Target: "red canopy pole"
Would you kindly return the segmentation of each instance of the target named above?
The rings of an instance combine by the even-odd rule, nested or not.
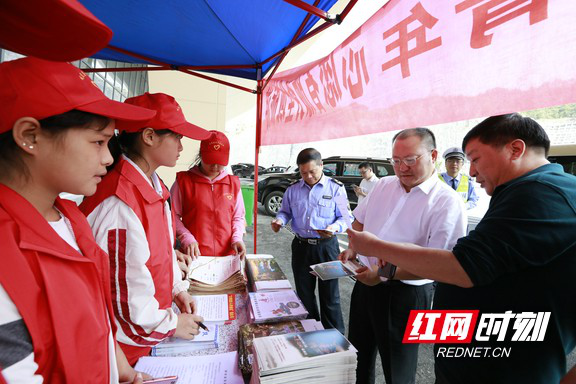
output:
[[[214,78],[198,73],[194,72],[190,70],[179,68],[175,68],[181,72],[200,78],[231,87],[237,89],[251,93],[256,93],[256,91],[245,87],[241,86],[225,81]]]
[[[106,68],[82,68],[82,71],[86,73],[97,72],[128,72],[147,71],[145,72],[154,71],[160,71],[171,70],[173,69],[167,66],[162,67],[128,67]]]
[[[324,20],[329,22],[338,23],[337,19],[321,9],[300,0],[283,0],[292,5],[304,10],[310,14],[312,14]]]
[[[258,71],[257,93],[256,110],[256,129],[255,152],[254,186],[254,202],[253,207],[254,231],[253,235],[254,253],[255,255],[257,252],[257,228],[258,206],[258,176],[259,154],[261,143],[262,115],[262,104],[263,80],[261,80],[261,68]]]

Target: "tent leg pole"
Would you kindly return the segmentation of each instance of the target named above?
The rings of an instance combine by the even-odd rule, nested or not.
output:
[[[256,129],[255,152],[254,187],[254,202],[253,213],[254,229],[253,238],[254,250],[254,254],[257,254],[257,250],[258,208],[258,177],[259,155],[261,140],[262,118],[262,90],[263,80],[258,80],[257,89],[256,114]]]

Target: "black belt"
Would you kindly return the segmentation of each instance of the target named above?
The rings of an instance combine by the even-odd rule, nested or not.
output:
[[[323,242],[325,242],[331,240],[334,236],[327,238],[304,238],[297,235],[295,235],[295,237],[298,241],[302,243],[306,243],[310,245],[317,245]]]

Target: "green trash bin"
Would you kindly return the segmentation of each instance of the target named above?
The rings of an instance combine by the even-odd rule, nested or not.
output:
[[[241,190],[244,203],[246,212],[245,214],[246,226],[253,226],[253,219],[254,197],[254,185],[241,185]]]

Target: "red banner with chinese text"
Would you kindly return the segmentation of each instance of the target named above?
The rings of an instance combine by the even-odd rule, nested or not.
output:
[[[391,0],[329,56],[303,66],[280,73],[271,80],[264,93],[262,145],[318,141],[442,123],[576,102],[576,3],[571,0]]]

